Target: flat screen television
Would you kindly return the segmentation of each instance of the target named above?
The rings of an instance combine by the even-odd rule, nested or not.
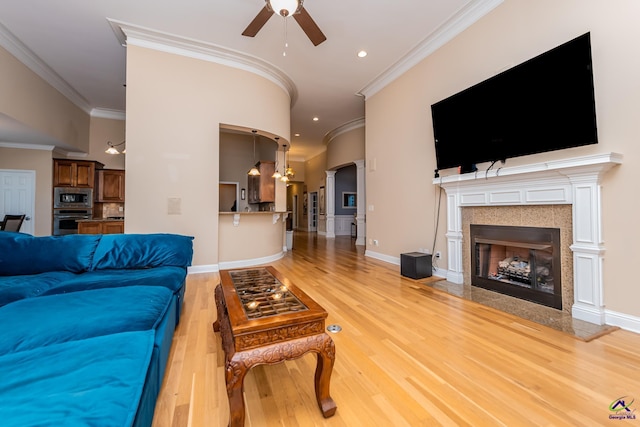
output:
[[[499,161],[514,157],[598,143],[592,66],[590,34],[587,33],[436,103],[431,106],[437,164],[438,170],[457,167],[463,172],[473,171],[478,163]]]

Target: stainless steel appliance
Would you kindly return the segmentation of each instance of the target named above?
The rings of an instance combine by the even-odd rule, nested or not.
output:
[[[55,187],[54,188],[54,196],[53,205],[54,209],[91,209],[93,206],[93,189],[87,188],[56,187]]]
[[[92,219],[92,209],[55,209],[53,215],[53,235],[59,235],[78,234],[78,220],[87,219]]]

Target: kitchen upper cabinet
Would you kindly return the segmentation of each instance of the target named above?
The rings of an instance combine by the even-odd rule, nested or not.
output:
[[[95,194],[97,202],[103,202],[107,203],[111,202],[122,203],[125,201],[125,195],[124,191],[125,185],[125,171],[122,170],[101,169],[97,171],[96,178],[96,190]]]
[[[275,171],[275,162],[271,161],[259,161],[256,165],[261,175],[253,176],[248,176],[248,203],[256,203],[275,202],[275,180],[272,176]]]
[[[91,161],[82,161],[58,159],[54,159],[53,174],[54,172],[53,183],[53,187],[67,187],[90,188],[94,188],[96,165],[99,169],[103,164]]]

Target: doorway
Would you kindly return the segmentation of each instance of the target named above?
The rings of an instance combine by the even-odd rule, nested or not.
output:
[[[219,212],[227,212],[238,211],[238,191],[239,183],[235,182],[219,182]]]
[[[26,214],[25,220],[20,228],[20,232],[34,235],[35,219],[34,213],[35,205],[35,171],[21,170],[0,170],[0,194],[3,194],[0,198],[0,220],[7,214],[17,215]]]
[[[298,195],[294,195],[293,197],[292,214],[292,229],[295,230],[298,228]]]

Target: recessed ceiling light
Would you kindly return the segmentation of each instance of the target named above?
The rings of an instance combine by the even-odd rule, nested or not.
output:
[[[295,137],[299,137],[301,135],[299,133],[295,133],[294,135]]]
[[[358,57],[363,58],[367,56],[367,52],[364,50],[362,50],[357,53],[357,55]]]
[[[313,121],[319,121],[319,118],[317,117],[313,117]]]

